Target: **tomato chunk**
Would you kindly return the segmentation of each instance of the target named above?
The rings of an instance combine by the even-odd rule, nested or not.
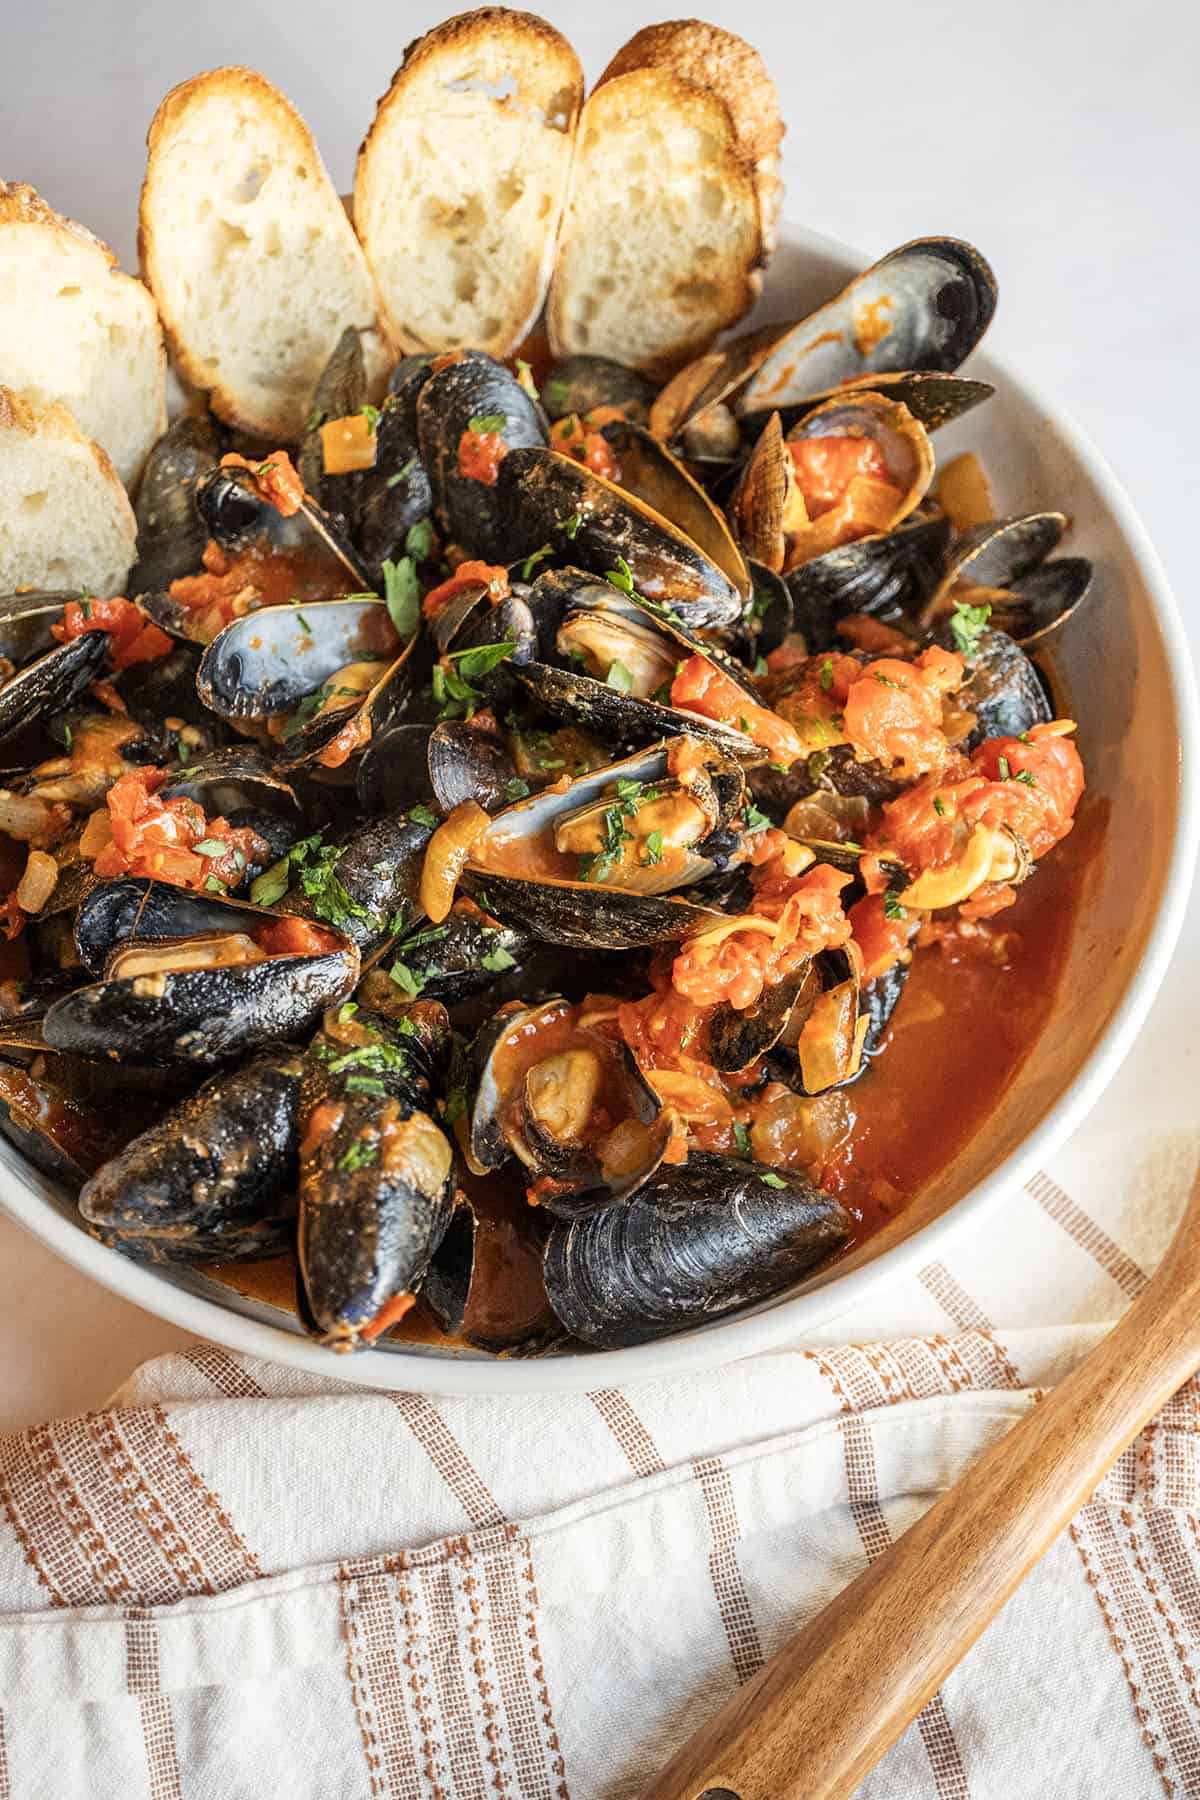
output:
[[[158,792],[166,779],[165,771],[146,767],[134,769],[121,776],[107,794],[109,838],[95,853],[94,870],[103,879],[128,873],[199,890],[225,891],[239,880],[249,860],[264,861],[270,848],[250,827],[232,828],[222,817],[209,821],[200,805],[182,796],[163,801]]]
[[[806,746],[795,730],[774,712],[750,699],[732,678],[706,657],[696,654],[685,660],[673,679],[670,695],[671,704],[741,730],[756,744],[767,751],[774,762],[789,765],[806,753]]]
[[[962,657],[933,645],[912,663],[886,657],[867,664],[849,690],[844,707],[844,729],[857,749],[908,780],[941,768],[950,750],[941,728],[943,696],[961,685],[964,668]]]
[[[500,463],[508,452],[508,445],[500,431],[476,431],[468,427],[461,435],[458,447],[458,471],[466,479],[475,480],[487,486],[495,486],[498,478]]]
[[[509,591],[508,571],[505,567],[472,560],[461,563],[450,578],[427,593],[422,604],[422,612],[426,618],[433,618],[448,601],[467,588],[482,583],[488,585],[490,598],[494,602],[506,597]]]
[[[854,938],[863,956],[862,980],[865,984],[890,970],[905,954],[917,928],[917,919],[908,917],[893,918],[888,916],[883,894],[869,894],[849,908],[849,917]]]
[[[972,753],[971,764],[985,782],[964,800],[962,810],[964,817],[996,827],[1004,824],[1019,834],[1036,860],[1068,834],[1085,784],[1083,765],[1073,742],[1058,723],[1035,726],[1024,738],[1004,737],[987,740]]]
[[[816,518],[840,503],[854,478],[862,477],[889,483],[889,471],[880,447],[872,438],[842,435],[788,440],[787,444],[798,484],[810,518]]]
[[[110,635],[110,654],[114,668],[120,670],[137,664],[161,659],[171,653],[173,646],[170,637],[146,618],[137,606],[127,599],[118,597],[66,603],[61,620],[52,627],[53,634],[62,644],[92,632],[103,631]]]

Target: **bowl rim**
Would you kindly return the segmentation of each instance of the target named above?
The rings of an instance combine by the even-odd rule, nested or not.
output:
[[[809,1327],[827,1322],[942,1254],[948,1241],[1025,1183],[1080,1125],[1130,1051],[1162,983],[1183,927],[1200,840],[1200,697],[1181,614],[1156,548],[1136,509],[1088,432],[1034,383],[1013,374],[1005,359],[987,355],[988,368],[1064,437],[1126,542],[1144,581],[1164,650],[1179,730],[1179,756],[1173,845],[1156,915],[1145,949],[1115,1010],[1075,1078],[1036,1126],[994,1170],[936,1218],[862,1267],[761,1310],[714,1321],[706,1327],[633,1347],[530,1360],[431,1356],[417,1346],[337,1358],[312,1340],[171,1282],[98,1243],[7,1168],[0,1164],[0,1208],[64,1260],[122,1298],[180,1328],[233,1350],[316,1375],[375,1389],[433,1394],[524,1398],[534,1394],[580,1392],[705,1370],[798,1341]],[[867,262],[850,246],[799,225],[784,223],[779,239],[784,244],[863,268]]]

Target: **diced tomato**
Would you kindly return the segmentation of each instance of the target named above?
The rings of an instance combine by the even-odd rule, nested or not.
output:
[[[422,604],[422,612],[426,618],[433,618],[449,600],[467,588],[482,583],[487,584],[492,603],[506,597],[509,592],[508,570],[502,565],[489,565],[480,561],[466,561],[459,564],[452,576],[426,594]]]
[[[957,852],[956,822],[963,799],[981,785],[966,759],[954,753],[939,772],[924,777],[883,807],[883,820],[878,830],[871,835],[872,848],[899,860],[914,874],[949,862]]]
[[[298,512],[305,498],[304,486],[286,451],[279,449],[262,461],[252,462],[236,453],[229,453],[221,458],[221,467],[238,467],[248,469],[254,477],[259,493],[286,518]]]
[[[866,477],[885,483],[889,481],[889,471],[879,445],[870,437],[829,436],[788,440],[788,446],[797,481],[810,518],[818,517],[838,504],[855,477]]]
[[[851,613],[840,619],[836,627],[838,634],[857,649],[871,655],[889,657],[894,656],[905,657],[914,646],[912,641],[896,628],[867,614]]]
[[[333,572],[327,560],[294,553],[263,555],[251,550],[232,557],[211,539],[202,556],[204,574],[178,578],[170,584],[169,596],[198,617],[192,629],[199,638],[210,639],[231,620],[261,607],[311,599],[331,598],[347,591],[353,580],[348,571]]]
[[[868,982],[889,971],[906,952],[918,926],[915,918],[888,918],[883,894],[869,894],[850,907],[848,914],[854,937],[863,957],[862,981]]]
[[[21,907],[15,889],[6,894],[0,904],[0,926],[7,941],[13,941],[20,936],[25,927],[27,916]]]
[[[963,658],[934,645],[911,663],[888,657],[868,664],[849,690],[844,707],[844,732],[857,749],[908,779],[942,768],[950,749],[941,728],[943,695],[962,684]]]
[[[474,480],[490,487],[497,483],[500,464],[508,452],[508,445],[502,433],[497,431],[477,431],[467,428],[461,435],[458,447],[458,471],[466,479]]]
[[[137,664],[161,659],[172,652],[172,641],[161,629],[149,621],[133,602],[120,597],[107,599],[90,599],[82,603],[71,601],[64,608],[62,619],[51,627],[54,635],[62,644],[92,632],[107,632],[110,638],[110,654],[114,668],[120,670]]]
[[[602,407],[591,410],[583,420],[578,414],[569,414],[558,420],[551,426],[551,444],[553,448],[578,460],[593,472],[610,481],[619,481],[619,471],[612,448],[599,427],[613,420],[625,417],[620,408]]]
[[[850,926],[841,904],[840,894],[850,877],[822,864],[796,877],[786,874],[787,857],[780,855],[772,858],[754,873],[755,899],[741,929],[716,936],[710,931],[698,932],[674,960],[671,979],[676,992],[696,1005],[710,1006],[725,1002],[740,1010],[755,1004],[765,988],[778,984],[806,959],[825,949],[841,947],[850,939]]]
[[[1074,743],[1058,724],[1034,726],[1025,738],[1003,737],[987,740],[973,752],[970,762],[986,783],[968,796],[961,805],[964,817],[993,826],[1006,825],[1022,838],[1036,859],[1067,835],[1085,784],[1083,766]]]
[[[322,955],[340,947],[340,940],[331,932],[297,916],[285,915],[270,920],[255,930],[254,939],[259,948],[272,956],[301,955]]]
[[[756,744],[768,752],[772,761],[788,765],[806,753],[805,745],[793,728],[775,713],[749,698],[733,679],[706,657],[695,653],[683,663],[673,679],[670,695],[671,704],[740,729]]]
[[[95,853],[94,872],[103,879],[129,873],[203,891],[214,880],[224,889],[235,883],[251,859],[262,861],[270,848],[251,828],[231,828],[223,818],[209,821],[197,803],[181,796],[164,801],[157,794],[167,777],[162,770],[138,767],[121,776],[107,793],[110,839]],[[197,845],[205,845],[203,854],[196,853]]]

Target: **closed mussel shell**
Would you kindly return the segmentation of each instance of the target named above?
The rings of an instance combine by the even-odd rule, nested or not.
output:
[[[66,643],[56,645],[27,664],[0,686],[0,738],[11,736],[19,729],[40,719],[57,715],[69,707],[99,673],[105,661],[109,639],[105,632],[89,632]]]
[[[802,1177],[785,1171],[767,1171],[750,1161],[693,1151],[685,1165],[663,1168],[625,1202],[555,1226],[546,1247],[544,1270],[547,1294],[555,1314],[571,1334],[592,1347],[606,1349],[638,1344],[704,1323],[779,1292],[833,1256],[850,1237],[850,1219],[838,1201]]]
[[[135,508],[137,524],[137,560],[128,578],[127,593],[164,592],[173,580],[198,572],[210,531],[196,504],[196,486],[216,468],[220,453],[220,430],[210,414],[185,414],[172,423],[151,449],[140,482]]]
[[[200,1262],[270,1255],[285,1245],[294,1227],[303,1056],[297,1051],[285,1048],[258,1055],[241,1068],[216,1074],[106,1164],[86,1184],[80,1196],[80,1210],[98,1237],[140,1257],[168,1262]]]
[[[654,384],[639,372],[605,357],[580,354],[562,358],[553,365],[541,387],[541,400],[549,419],[556,420],[571,414],[584,415],[600,407],[617,407],[633,423],[647,425],[655,395]]]
[[[496,474],[512,454],[547,444],[549,431],[542,410],[505,366],[481,352],[466,351],[428,376],[421,387],[417,401],[417,424],[421,458],[429,476],[438,526],[448,540],[470,546],[473,553],[492,564],[508,560],[506,506]],[[461,451],[464,439],[496,439],[497,460],[490,481],[464,472]]]

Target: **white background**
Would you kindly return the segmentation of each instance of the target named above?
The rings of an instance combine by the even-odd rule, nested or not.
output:
[[[1200,643],[1200,184],[1200,10],[1193,0],[858,0],[825,6],[709,3],[705,16],[751,39],[769,60],[787,117],[785,217],[877,254],[911,236],[942,232],[974,240],[996,267],[1002,302],[988,342],[1070,410],[1099,443],[1140,509],[1167,563],[1195,645]],[[5,69],[0,111],[0,177],[29,181],[59,209],[84,221],[135,267],[136,208],[147,124],[166,89],[201,69],[245,61],[278,82],[309,120],[340,191],[350,189],[356,149],[408,41],[439,19],[440,10],[366,0],[139,0],[122,5],[93,0],[0,0]],[[0,1218],[0,1428],[99,1402],[140,1358],[180,1341],[180,1334],[107,1295]],[[1181,951],[1140,1044],[1101,1106],[1134,1108],[1148,1124],[1198,1088],[1195,1042],[1200,908],[1194,905]],[[575,43],[591,80],[634,29],[672,10],[593,0],[542,9]]]

